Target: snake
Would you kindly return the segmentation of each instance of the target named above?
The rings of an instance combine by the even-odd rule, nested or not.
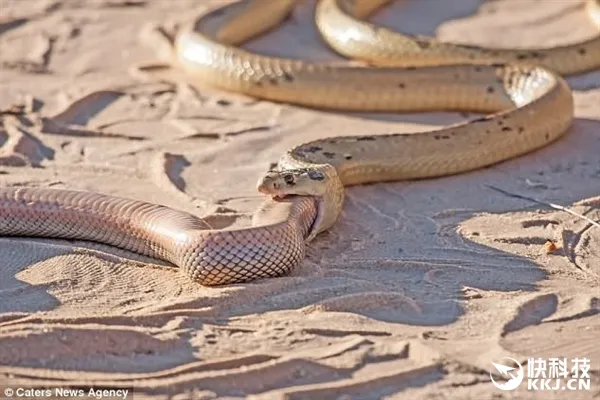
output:
[[[202,218],[162,205],[86,191],[27,187],[0,188],[0,235],[88,240],[111,245],[172,263],[201,285],[214,286],[285,275],[304,260],[307,243],[333,226],[342,211],[345,187],[376,182],[432,178],[472,171],[534,151],[559,139],[569,128],[574,117],[573,95],[563,76],[600,68],[600,35],[583,42],[543,49],[498,49],[443,42],[429,37],[408,35],[370,23],[367,18],[388,1],[320,0],[315,11],[316,26],[325,42],[341,55],[362,61],[361,65],[308,61],[255,54],[242,49],[239,45],[282,24],[295,6],[295,0],[241,0],[207,12],[177,33],[172,42],[173,64],[184,71],[191,82],[240,93],[273,102],[289,103],[310,108],[359,111],[419,111],[442,110],[481,112],[484,116],[427,132],[327,137],[295,146],[281,157],[277,166],[259,178],[256,189],[267,196],[253,216],[251,226],[239,229],[208,230]],[[591,21],[600,29],[600,0],[588,0],[585,6]]]

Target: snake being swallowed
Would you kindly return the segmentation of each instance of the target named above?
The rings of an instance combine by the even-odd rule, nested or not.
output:
[[[246,0],[206,13],[195,25],[181,31],[175,39],[172,55],[193,80],[268,100],[318,108],[369,111],[418,111],[435,110],[474,111],[488,114],[484,117],[424,133],[331,137],[300,145],[286,152],[275,169],[259,179],[258,190],[270,197],[254,216],[252,228],[232,230],[206,230],[201,218],[163,206],[88,192],[27,188],[0,189],[0,234],[84,239],[105,243],[168,261],[182,268],[193,279],[205,285],[217,285],[283,275],[304,259],[305,244],[334,224],[342,208],[345,186],[375,182],[436,177],[474,170],[541,148],[561,137],[574,119],[572,92],[560,75],[579,73],[600,67],[600,35],[582,43],[545,49],[516,50],[483,48],[440,42],[430,38],[408,36],[369,23],[363,20],[387,1],[320,0],[316,13],[317,25],[324,39],[339,53],[385,67],[355,67],[263,56],[244,51],[235,46],[282,23],[294,5],[294,0],[263,1]],[[587,1],[587,13],[600,28],[600,1]]]

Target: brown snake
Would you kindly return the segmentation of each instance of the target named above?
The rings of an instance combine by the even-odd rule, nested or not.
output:
[[[249,53],[234,46],[281,23],[289,13],[295,0],[262,1],[248,0],[222,7],[201,17],[193,29],[183,29],[174,42],[174,57],[192,78],[222,88],[270,100],[331,109],[383,111],[467,110],[488,113],[486,117],[423,133],[325,138],[298,146],[283,155],[277,171],[270,171],[259,181],[258,190],[271,196],[255,215],[251,228],[235,230],[206,230],[202,220],[190,214],[153,204],[88,192],[27,188],[0,189],[0,234],[82,239],[105,243],[164,260],[181,267],[191,278],[205,285],[217,285],[285,274],[304,259],[305,244],[336,221],[342,206],[345,186],[373,182],[441,176],[477,169],[535,150],[561,137],[573,120],[573,101],[571,91],[559,74],[573,74],[600,67],[600,36],[581,43],[546,49],[514,50],[489,49],[439,42],[430,38],[405,36],[362,20],[387,1],[320,0],[316,15],[317,25],[325,40],[341,54],[388,67],[364,68],[268,57]],[[587,11],[593,22],[600,27],[600,1],[587,1]]]

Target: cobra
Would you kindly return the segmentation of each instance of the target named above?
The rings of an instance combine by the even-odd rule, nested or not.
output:
[[[196,24],[180,31],[173,44],[173,60],[194,80],[268,100],[318,108],[370,111],[462,110],[486,113],[485,117],[418,134],[330,137],[302,144],[284,153],[277,168],[259,179],[258,190],[270,196],[255,214],[251,228],[232,230],[209,230],[198,217],[159,205],[87,192],[29,188],[0,189],[0,234],[85,239],[117,246],[174,263],[193,279],[205,285],[218,285],[286,274],[304,258],[306,243],[335,223],[342,209],[345,186],[375,182],[436,177],[474,170],[524,154],[550,144],[564,134],[573,120],[573,100],[571,91],[560,75],[580,73],[600,67],[600,35],[584,42],[559,47],[523,50],[493,49],[444,43],[429,38],[408,36],[370,23],[364,20],[387,1],[320,0],[316,13],[317,26],[324,39],[339,53],[381,67],[355,67],[262,56],[242,50],[237,45],[282,23],[295,4],[292,0],[271,1],[245,0],[204,14]],[[600,28],[600,1],[587,1],[586,8],[592,22]]]

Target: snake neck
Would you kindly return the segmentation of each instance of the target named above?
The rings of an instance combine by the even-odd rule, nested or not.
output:
[[[316,189],[314,191],[317,202],[317,214],[309,233],[305,240],[308,244],[318,234],[330,228],[337,220],[342,210],[344,198],[344,187],[337,170],[334,165],[326,163],[313,163],[303,160],[301,154],[300,150],[304,147],[301,145],[286,153],[279,162],[279,168],[282,170],[290,170],[307,169],[317,172],[314,176],[314,181],[309,183]]]

